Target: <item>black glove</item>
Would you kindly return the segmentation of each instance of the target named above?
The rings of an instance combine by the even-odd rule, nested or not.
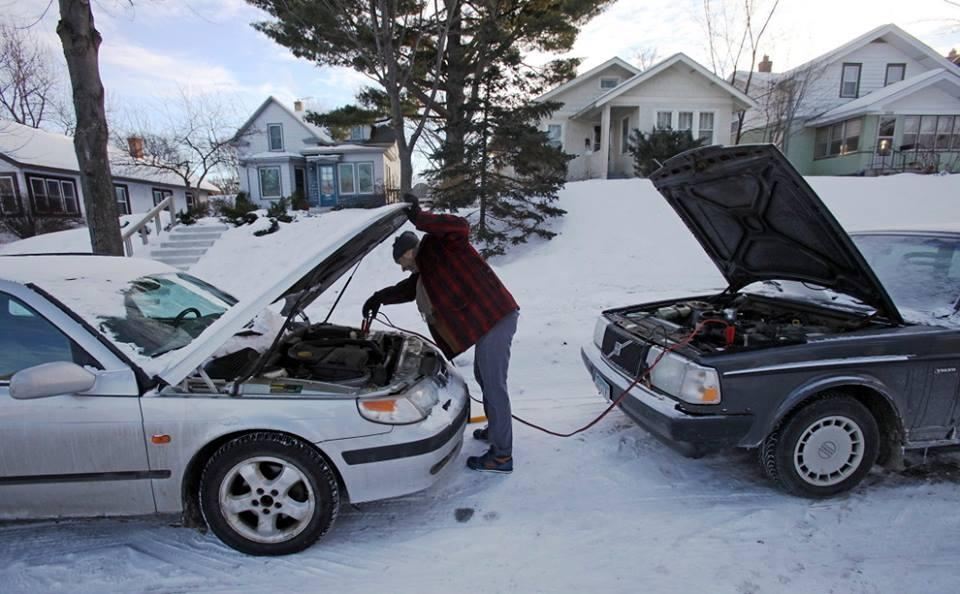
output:
[[[417,196],[411,193],[406,193],[403,197],[404,202],[408,203],[408,215],[411,220],[413,220],[420,214],[421,210],[419,200]]]
[[[377,315],[382,303],[379,293],[375,293],[365,301],[362,307],[362,314],[364,319],[372,318]]]

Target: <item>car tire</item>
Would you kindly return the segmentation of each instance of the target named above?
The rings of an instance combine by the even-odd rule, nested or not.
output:
[[[293,437],[278,433],[256,432],[231,440],[218,449],[205,465],[200,482],[200,507],[206,523],[218,538],[233,549],[252,555],[283,555],[298,552],[312,545],[332,527],[339,510],[340,500],[337,479],[324,458],[311,446]]]
[[[880,436],[876,420],[865,406],[853,398],[840,394],[829,394],[799,410],[764,440],[760,450],[760,461],[767,475],[790,493],[809,498],[825,498],[847,491],[860,483],[875,463],[879,452]]]

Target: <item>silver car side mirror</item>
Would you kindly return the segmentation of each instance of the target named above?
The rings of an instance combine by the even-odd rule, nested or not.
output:
[[[33,399],[88,391],[93,388],[96,382],[96,375],[72,362],[59,361],[39,365],[21,370],[11,377],[9,392],[11,397],[17,399]]]

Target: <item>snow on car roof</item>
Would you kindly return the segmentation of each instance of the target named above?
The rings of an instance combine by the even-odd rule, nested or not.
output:
[[[36,255],[20,255],[0,256],[0,279],[16,282],[23,284],[32,283],[45,288],[66,282],[86,281],[124,283],[149,274],[176,272],[172,267],[155,261],[135,258],[87,255],[34,254]]]
[[[127,315],[123,306],[122,291],[129,288],[131,281],[152,274],[176,273],[175,269],[164,264],[149,260],[121,257],[85,255],[38,255],[0,256],[0,279],[37,286],[89,322],[108,316],[122,316]]]

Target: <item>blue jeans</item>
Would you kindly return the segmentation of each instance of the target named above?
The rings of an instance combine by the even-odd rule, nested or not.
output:
[[[511,407],[507,383],[511,344],[517,327],[519,311],[514,311],[502,318],[498,323],[479,339],[475,346],[474,363],[474,372],[475,378],[481,389],[485,414],[488,420],[488,436],[492,451],[495,456],[503,457],[512,455],[512,424]]]

